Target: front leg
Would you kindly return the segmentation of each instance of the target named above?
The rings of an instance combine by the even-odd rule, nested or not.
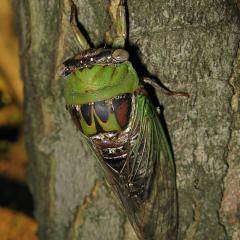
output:
[[[112,19],[114,28],[114,34],[113,38],[110,34],[110,32],[106,32],[105,36],[106,40],[106,42],[112,42],[112,46],[115,48],[124,48],[127,35],[126,16],[124,4],[125,1],[123,0],[110,0],[109,11],[109,13]]]
[[[82,49],[82,50],[86,50],[90,48],[90,47],[86,39],[79,29],[77,25],[77,10],[76,6],[72,0],[69,0],[71,7],[71,13],[70,20],[71,26],[73,30],[75,36],[77,40],[77,41]]]

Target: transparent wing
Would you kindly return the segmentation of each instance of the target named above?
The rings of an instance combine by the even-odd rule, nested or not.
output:
[[[175,182],[175,173],[172,154],[165,133],[158,116],[152,104],[146,96],[137,96],[136,113],[133,121],[132,132],[139,131],[138,136],[133,146],[130,146],[130,150],[128,162],[128,179],[127,184],[116,178],[115,185],[115,190],[137,234],[140,239],[168,239],[166,240],[176,239],[177,223],[176,189]]]
[[[126,163],[120,173],[106,164],[99,154],[95,151],[96,156],[104,170],[107,181],[114,193],[117,201],[128,217],[139,239],[164,240],[172,240],[176,239],[177,229],[177,213],[175,175],[174,165],[170,145],[166,137],[165,132],[154,107],[150,101],[146,96],[140,95],[136,97],[136,104],[134,114],[131,125],[131,130],[129,134],[128,149],[128,156],[126,159]],[[89,147],[94,147],[90,143]]]

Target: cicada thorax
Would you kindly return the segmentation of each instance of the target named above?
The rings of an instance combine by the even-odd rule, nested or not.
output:
[[[69,75],[66,78],[64,93],[68,109],[76,125],[89,140],[94,147],[98,155],[110,168],[116,170],[119,174],[124,167],[123,163],[128,158],[130,149],[127,145],[131,140],[126,134],[126,130],[129,126],[134,114],[135,98],[134,93],[141,87],[137,73],[128,60],[129,55],[127,51],[123,49],[98,49],[91,50],[85,54],[69,60],[65,62],[66,71]]]
[[[128,94],[122,94],[106,100],[98,101],[84,104],[74,105],[67,105],[67,109],[68,109],[76,126],[87,136],[93,136],[101,133],[118,132],[124,130],[128,125],[132,108],[132,94],[126,93]]]

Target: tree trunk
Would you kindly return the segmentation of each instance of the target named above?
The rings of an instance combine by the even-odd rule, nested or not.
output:
[[[240,153],[240,117],[238,104],[240,91],[239,13],[236,4],[230,0],[187,0],[183,1],[151,0],[128,0],[129,40],[131,52],[136,66],[143,66],[138,72],[155,76],[170,89],[190,92],[191,98],[159,96],[160,102],[164,107],[164,112],[175,156],[179,210],[179,239],[195,240],[206,239],[240,239]],[[21,49],[22,75],[25,85],[25,125],[29,158],[29,185],[35,200],[35,215],[39,224],[39,235],[42,240],[80,239],[103,240],[132,240],[136,237],[124,214],[116,208],[102,177],[99,167],[83,144],[80,135],[76,130],[65,108],[65,104],[62,93],[63,81],[58,75],[58,69],[62,62],[80,51],[75,42],[69,23],[70,8],[68,0],[43,0],[39,1],[24,0],[15,2],[19,17]],[[78,10],[79,21],[94,44],[99,45],[103,40],[103,33],[110,27],[110,19],[106,10],[108,0],[75,0]],[[136,49],[142,64],[136,60]]]

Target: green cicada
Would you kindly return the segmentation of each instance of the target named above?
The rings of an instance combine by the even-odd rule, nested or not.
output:
[[[177,239],[177,207],[175,173],[172,152],[163,127],[155,108],[151,102],[140,78],[129,60],[129,54],[124,48],[126,36],[126,26],[124,2],[120,0],[116,6],[115,11],[112,15],[116,29],[111,48],[88,49],[89,45],[72,20],[74,31],[84,52],[64,62],[64,70],[63,74],[66,78],[64,90],[66,105],[77,127],[81,132],[99,161],[104,170],[106,179],[111,188],[130,221],[139,239],[150,240],[157,239],[166,240]],[[169,90],[168,93],[175,94]]]

